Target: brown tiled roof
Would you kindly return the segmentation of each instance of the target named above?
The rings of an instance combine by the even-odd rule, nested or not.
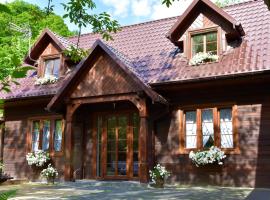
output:
[[[188,66],[188,60],[181,55],[178,50],[165,36],[168,31],[173,26],[177,19],[177,17],[168,18],[129,26],[123,27],[121,31],[113,35],[114,40],[106,43],[127,57],[133,64],[134,69],[147,83],[152,84],[176,81],[186,81],[190,80],[233,75],[270,70],[270,14],[263,0],[249,1],[250,2],[241,3],[224,8],[226,12],[239,22],[241,23],[246,34],[241,45],[221,55],[220,62],[195,66]],[[81,47],[88,49],[98,37],[96,34],[84,34],[81,39]],[[70,40],[75,41],[76,37],[70,38]]]
[[[166,37],[166,34],[177,21],[177,17],[168,18],[129,26],[122,27],[122,30],[113,35],[114,41],[103,41],[118,54],[123,59],[128,62],[130,68],[146,83],[150,85],[168,83],[168,82],[189,81],[239,75],[250,73],[262,72],[270,69],[270,14],[263,0],[253,0],[248,2],[236,4],[223,9],[236,20],[241,23],[246,34],[243,38],[243,43],[220,56],[219,62],[197,66],[189,66],[186,58],[181,55],[178,48],[171,43]],[[82,35],[80,46],[88,50],[100,36],[95,34],[90,33]],[[55,93],[58,87],[55,87],[53,91],[45,86],[40,87],[35,95],[42,95],[47,92]],[[72,36],[68,41],[75,43],[77,38]],[[28,91],[25,89],[21,89],[17,86],[20,91]]]

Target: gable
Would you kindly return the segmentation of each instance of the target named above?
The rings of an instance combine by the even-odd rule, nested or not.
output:
[[[218,40],[218,52],[221,53],[230,49],[231,48],[231,44],[227,42],[226,37],[226,31],[221,27],[206,16],[202,14],[201,13],[187,29],[186,31],[180,39],[180,41],[183,41],[185,45],[184,46],[184,53],[186,57],[190,58],[190,51],[191,51],[190,47],[191,43],[190,38],[191,34],[198,34],[206,32],[209,32],[209,30],[215,31],[217,32]]]
[[[45,53],[46,54],[50,52],[50,51],[55,52],[60,52],[66,49],[66,47],[62,43],[56,34],[52,33],[50,30],[46,29],[45,29],[33,46],[32,46],[30,51],[28,55],[25,57],[24,61],[25,63],[30,65],[34,65],[36,60],[38,60],[41,54]]]
[[[71,98],[85,97],[89,97],[105,95],[120,94],[127,93],[136,92],[140,90],[131,78],[127,76],[125,72],[120,68],[118,64],[113,61],[108,55],[102,53],[93,66],[82,78],[80,82],[71,95]]]
[[[50,42],[41,54],[40,56],[42,57],[43,56],[48,56],[58,54],[60,53],[59,47],[58,49],[57,47],[54,43]]]
[[[245,35],[244,31],[242,28],[241,24],[228,14],[209,0],[194,0],[191,4],[186,10],[178,19],[171,29],[167,34],[167,36],[173,43],[177,43],[177,42],[183,35],[190,26],[196,19],[200,14],[204,15],[213,22],[223,28],[226,32],[226,37],[229,39],[233,39],[238,38],[244,35]]]

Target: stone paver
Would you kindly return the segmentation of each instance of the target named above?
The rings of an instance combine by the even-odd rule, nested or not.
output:
[[[59,183],[55,185],[51,185],[32,183],[14,186],[0,186],[0,193],[12,189],[17,189],[17,196],[11,199],[16,200],[62,200],[71,199],[82,200],[87,199],[96,200],[105,199],[103,200],[116,199],[168,199],[195,200],[263,200],[270,200],[270,190],[265,189],[239,188],[208,187],[182,187],[170,186],[163,189],[154,189],[144,184],[140,184],[136,182],[126,182],[86,181],[78,181],[74,183]]]

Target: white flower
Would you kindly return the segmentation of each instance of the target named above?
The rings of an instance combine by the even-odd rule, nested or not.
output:
[[[196,166],[198,167],[201,165],[203,165],[217,163],[220,165],[224,165],[223,164],[222,160],[227,157],[226,156],[223,151],[218,148],[214,146],[213,146],[207,151],[200,151],[195,153],[192,151],[190,152],[189,157]]]
[[[54,178],[58,176],[58,171],[53,167],[52,166],[50,163],[47,168],[42,170],[41,175],[42,176],[46,178]]]
[[[194,66],[197,65],[208,62],[212,62],[217,61],[219,57],[217,55],[213,55],[213,54],[209,52],[207,53],[200,52],[198,53],[194,56],[193,57],[190,61],[189,64]]]
[[[149,170],[149,174],[151,179],[153,183],[156,183],[157,178],[158,179],[162,179],[166,178],[170,176],[170,174],[166,169],[165,167],[160,165],[161,164],[157,164],[153,169],[154,170]]]
[[[35,84],[35,85],[39,85],[52,84],[56,82],[57,82],[58,78],[54,76],[50,75],[48,76],[36,79]]]
[[[34,165],[40,167],[42,167],[46,162],[50,160],[49,155],[48,153],[43,151],[44,150],[37,150],[37,151],[29,153],[26,155],[26,159],[28,163],[28,165]]]

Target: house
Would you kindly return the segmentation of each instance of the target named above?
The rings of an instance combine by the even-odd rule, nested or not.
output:
[[[102,41],[99,35],[90,33],[82,35],[80,47],[89,50],[89,56],[76,65],[62,53],[77,41],[77,37],[63,38],[47,29],[42,33],[24,60],[26,64],[36,67],[37,71],[31,72],[28,77],[20,80],[20,85],[14,85],[10,93],[1,93],[1,98],[5,100],[4,109],[4,118],[5,128],[1,138],[1,154],[6,167],[6,172],[16,178],[25,178],[34,179],[36,175],[34,170],[28,166],[25,157],[27,153],[39,149],[49,152],[61,180],[70,181],[74,179],[125,180],[149,181],[148,171],[157,163],[164,165],[172,174],[169,181],[187,184],[204,184],[238,186],[270,187],[270,45],[270,13],[263,0],[253,0],[220,9],[209,0],[195,0],[181,16],[152,21],[123,27],[120,31],[113,35],[114,41]],[[222,166],[215,165],[196,167],[189,158],[189,152],[207,149],[211,146],[218,146],[228,155]],[[57,76],[58,82],[50,84],[35,84],[37,78],[43,78],[52,75]],[[216,59],[199,62],[198,55],[214,55]]]

